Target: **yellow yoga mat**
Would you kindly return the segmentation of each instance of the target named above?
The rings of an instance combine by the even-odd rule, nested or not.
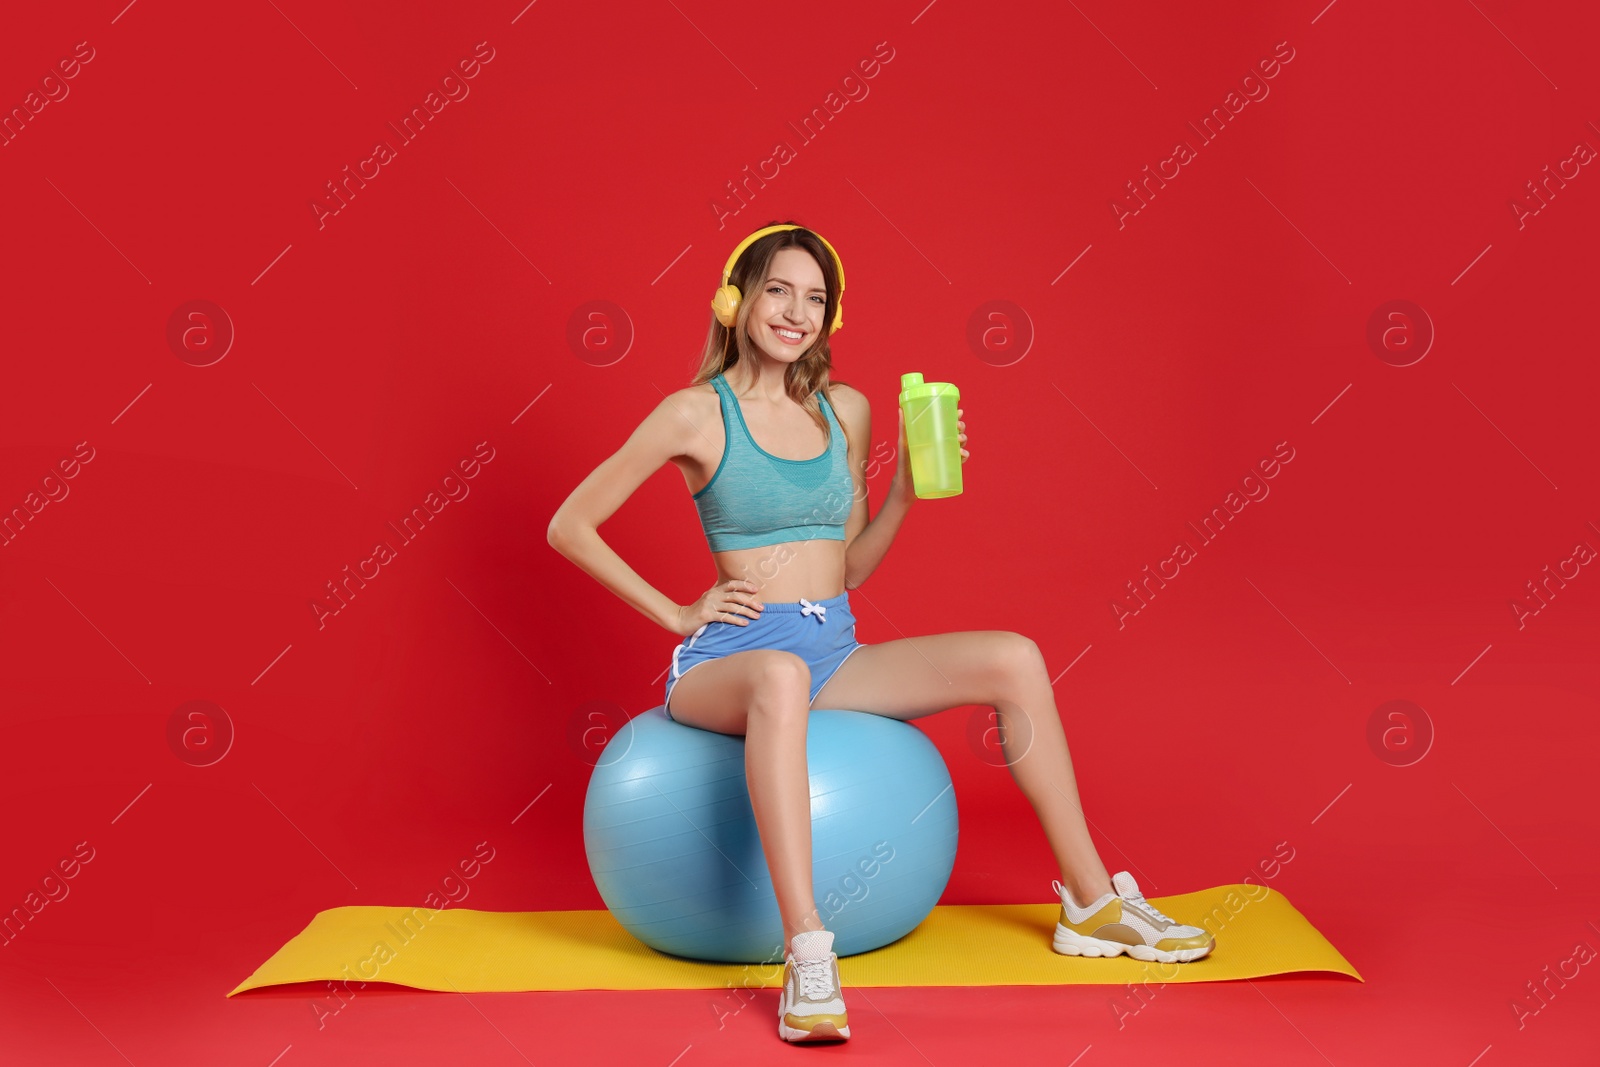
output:
[[[263,986],[312,981],[384,982],[436,991],[639,990],[779,986],[783,975],[781,964],[728,964],[691,961],[661,953],[636,940],[605,910],[517,912],[363,906],[326,909],[228,995]],[[1085,959],[1056,954],[1050,946],[1058,904],[949,905],[937,907],[917,929],[890,946],[840,959],[840,979],[847,986],[956,986],[1218,981],[1309,970],[1361,976],[1282,894],[1262,886],[1240,884],[1150,900],[1162,912],[1212,931],[1218,943],[1210,956],[1189,963],[1165,965],[1127,958]]]

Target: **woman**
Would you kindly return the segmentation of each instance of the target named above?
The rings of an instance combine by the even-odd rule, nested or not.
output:
[[[1204,929],[1179,925],[1146,902],[1128,872],[1109,877],[1090,840],[1044,659],[1032,639],[1005,630],[945,633],[867,645],[857,643],[848,595],[877,569],[914,501],[903,418],[899,430],[898,462],[881,513],[871,518],[865,479],[872,417],[866,396],[831,377],[830,334],[841,327],[842,266],[831,245],[810,230],[786,222],[757,230],[734,250],[713,303],[713,318],[694,383],[666,397],[621,447],[574,490],[549,523],[550,544],[617,595],[685,640],[674,650],[664,693],[669,716],[690,726],[744,737],[749,794],[785,928],[785,974],[779,1005],[779,1035],[790,1041],[849,1038],[832,939],[813,901],[806,737],[808,710],[818,707],[875,713],[906,720],[969,704],[993,706],[1000,720],[1007,766],[1038,815],[1064,877],[1053,885],[1062,906],[1052,945],[1063,954],[1183,962],[1207,955],[1215,942]],[[691,604],[678,605],[644,581],[600,539],[597,530],[663,462],[680,468],[698,509],[719,576],[715,584]]]

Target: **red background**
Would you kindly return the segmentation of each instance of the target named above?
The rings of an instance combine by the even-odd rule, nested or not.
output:
[[[0,507],[20,508],[81,441],[94,455],[0,550],[7,825],[0,908],[20,907],[81,841],[94,855],[0,952],[7,1062],[523,1062],[624,1054],[689,1065],[772,1053],[772,993],[721,1023],[716,992],[443,995],[373,986],[319,1027],[315,985],[223,997],[319,910],[346,904],[416,905],[453,886],[462,906],[500,910],[600,908],[581,850],[589,714],[621,720],[659,704],[661,674],[676,640],[548,548],[543,533],[554,508],[696,364],[712,289],[731,246],[769,220],[796,218],[836,244],[850,281],[835,373],[872,399],[875,444],[891,444],[899,374],[957,383],[970,435],[963,496],[916,504],[885,563],[853,597],[864,642],[964,629],[1015,629],[1045,650],[1101,855],[1155,897],[1256,877],[1283,891],[1362,972],[1168,988],[1118,1026],[1125,987],[860,991],[848,1054],[884,1062],[970,1062],[1004,1029],[1022,1062],[1162,1061],[1536,1063],[1594,1056],[1592,968],[1535,1002],[1524,987],[1599,939],[1593,786],[1600,581],[1586,566],[1520,628],[1511,602],[1582,543],[1599,547],[1591,306],[1600,181],[1587,165],[1521,220],[1511,205],[1580,143],[1599,147],[1594,10],[1578,3],[1137,5],[560,4],[118,5],[14,11],[0,40],[0,106],[17,108],[82,40],[94,55],[0,150],[7,213]],[[975,707],[921,719],[954,776],[964,833],[945,903],[1045,901],[1055,869],[1030,807],[967,741]],[[682,476],[666,466],[601,531],[643,577],[682,604],[715,578]],[[320,628],[311,604],[484,441],[494,450],[468,489]],[[1394,299],[1420,307],[1436,337],[1408,367],[1367,340],[1374,313]],[[1282,441],[1295,455],[1211,545],[1188,531]],[[217,363],[167,341],[173,315],[190,300],[212,301],[236,335]],[[974,312],[993,299],[1022,308],[1034,334],[1024,357],[968,344]],[[409,144],[389,130],[485,40],[494,55]],[[883,42],[894,54],[810,144],[790,130]],[[1210,144],[1190,130],[1282,43],[1294,54]],[[1122,627],[1110,605],[1183,538],[1199,555]],[[398,145],[393,160],[320,223],[313,203],[381,138]],[[1197,157],[1121,223],[1110,205],[1182,138]],[[570,343],[574,311],[598,299],[617,305],[612,349]],[[741,206],[726,186],[782,139],[797,155]],[[1393,699],[1422,709],[1388,745],[1368,743],[1372,715]],[[199,699],[219,706],[202,733],[169,740],[177,709]],[[495,851],[469,881],[443,881],[482,841]]]

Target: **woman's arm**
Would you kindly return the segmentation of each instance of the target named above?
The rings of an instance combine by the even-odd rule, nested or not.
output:
[[[600,536],[597,528],[610,518],[646,479],[676,455],[685,454],[696,429],[679,409],[686,400],[681,394],[664,399],[635,430],[621,448],[592,471],[558,508],[550,522],[546,536],[551,546],[612,592],[658,624],[676,633],[680,606],[641,578]]]
[[[899,429],[897,463],[883,508],[876,518],[869,518],[865,480],[866,453],[870,445],[870,405],[864,395],[852,389],[839,389],[841,402],[838,413],[846,421],[851,441],[850,460],[856,501],[846,525],[846,589],[853,589],[863,583],[883,560],[915,498],[903,414],[897,406]],[[969,454],[965,446],[966,436],[959,408],[957,425],[960,461],[965,464]]]
[[[883,508],[851,543],[847,549],[845,586],[848,590],[860,586],[876,568],[886,554],[915,498],[910,488],[902,489],[897,475],[891,482],[889,493]],[[866,507],[864,498],[860,506]]]

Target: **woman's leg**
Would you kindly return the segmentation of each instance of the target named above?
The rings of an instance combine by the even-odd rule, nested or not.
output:
[[[684,725],[745,737],[745,762],[748,791],[784,925],[784,952],[794,934],[824,928],[813,895],[811,814],[806,748],[810,672],[805,660],[790,652],[769,649],[751,649],[701,663],[684,673],[673,686],[670,701],[671,717]]]
[[[1033,640],[1008,631],[971,631],[923,636],[868,645],[854,651],[818,693],[812,707],[864,711],[907,720],[966,705],[991,705],[999,715],[1003,748],[1011,774],[1037,814],[1061,871],[1061,880],[1078,904],[1088,904],[1114,888],[1091,840],[1078,795],[1074,771],[1043,656]]]

